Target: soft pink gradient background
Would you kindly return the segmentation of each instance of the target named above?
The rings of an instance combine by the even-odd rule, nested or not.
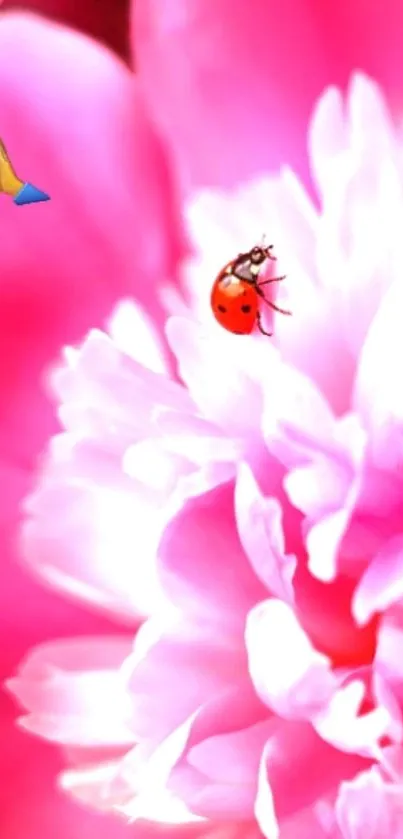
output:
[[[1,241],[0,270],[0,352],[2,358],[0,400],[0,528],[2,576],[0,591],[0,681],[8,677],[26,650],[46,637],[116,631],[116,627],[41,589],[16,562],[16,538],[19,501],[27,491],[37,455],[57,427],[53,408],[46,399],[40,376],[46,365],[56,360],[62,344],[80,339],[92,325],[102,325],[121,295],[138,294],[159,319],[154,290],[160,271],[169,275],[174,271],[179,246],[169,175],[164,153],[150,126],[131,74],[110,54],[88,41],[28,17],[0,16],[0,94],[2,105],[0,130],[18,173],[45,189],[53,198],[50,203],[18,210],[7,197],[0,196]],[[53,790],[59,759],[55,751],[14,728],[15,708],[6,695],[1,693],[0,835],[5,839],[53,835],[62,821],[64,837],[110,834],[110,822],[89,815],[83,818],[81,812]],[[144,231],[152,235],[154,250],[148,252]],[[113,823],[113,836],[120,836],[120,825]],[[143,201],[139,215],[138,196]],[[134,256],[133,241],[139,242]]]
[[[8,678],[27,649],[49,637],[114,631],[108,623],[41,589],[15,562],[15,539],[19,499],[27,491],[36,456],[55,427],[52,410],[42,394],[40,375],[64,343],[73,341],[104,320],[114,301],[124,294],[138,294],[159,319],[154,293],[159,280],[174,269],[180,250],[174,203],[163,153],[152,132],[130,75],[113,58],[82,39],[66,40],[59,30],[36,25],[32,19],[0,19],[0,92],[2,104],[0,134],[6,142],[18,171],[52,195],[51,204],[19,210],[0,196],[0,350],[3,361],[0,396],[0,466],[1,488],[0,533],[3,580],[0,592],[0,679]],[[401,59],[402,4],[397,0],[332,2],[286,0],[282,5],[265,0],[213,0],[193,0],[191,15],[184,0],[137,0],[132,19],[132,45],[152,116],[171,142],[176,163],[186,188],[207,184],[230,184],[287,160],[307,178],[304,137],[313,102],[328,83],[345,84],[353,68],[363,69],[383,85],[397,116],[402,106]],[[63,831],[64,839],[127,835],[131,829],[82,811],[52,789],[60,761],[54,750],[18,732],[12,724],[15,712],[8,698],[1,694],[0,833],[2,839],[45,839]],[[83,16],[75,20],[74,3],[47,3],[46,11],[107,39],[122,51],[120,5],[109,6],[108,16],[94,15],[94,3],[82,2]],[[152,261],[142,252],[133,256],[132,241],[152,229],[160,240]],[[108,200],[99,202],[100,183]]]
[[[228,185],[285,161],[308,177],[305,134],[313,103],[326,86],[336,84],[344,89],[353,70],[363,70],[383,86],[395,112],[403,107],[403,91],[401,81],[402,58],[400,34],[403,21],[403,8],[399,1],[331,0],[285,0],[279,4],[271,0],[251,0],[246,5],[240,0],[195,1],[190,4],[185,0],[137,0],[132,17],[137,67],[145,82],[154,115],[173,142],[178,160],[187,180],[193,185],[218,183]]]

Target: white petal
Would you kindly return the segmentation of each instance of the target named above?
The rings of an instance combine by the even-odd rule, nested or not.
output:
[[[344,839],[401,839],[403,820],[403,784],[391,784],[383,781],[376,769],[372,769],[359,775],[352,781],[342,784],[336,805],[336,816]]]
[[[361,578],[354,595],[352,606],[353,614],[358,624],[362,625],[368,622],[376,612],[382,612],[392,605],[403,600],[403,537],[399,536],[387,541],[371,561]]]
[[[294,600],[292,581],[296,567],[296,557],[285,554],[284,538],[281,520],[282,513],[280,504],[276,498],[266,498],[262,495],[251,471],[245,463],[239,467],[235,493],[235,503],[238,531],[242,544],[254,570],[267,587],[270,593],[290,603]]]
[[[308,637],[301,628],[292,609],[280,600],[272,599],[260,604],[252,610],[248,617],[245,636],[250,674],[258,694],[265,703],[278,714],[289,719],[301,720],[310,718],[329,702],[336,687],[336,682],[331,671],[331,664],[328,658],[315,650]]]
[[[153,371],[166,375],[168,371],[164,355],[162,344],[157,331],[154,327],[152,322],[144,310],[137,304],[130,300],[124,300],[118,304],[108,324],[108,330],[111,337],[117,347],[136,361]]]
[[[335,693],[329,705],[319,713],[314,721],[315,728],[322,738],[338,749],[350,753],[354,753],[371,758],[378,757],[380,753],[379,741],[388,731],[391,721],[388,711],[384,708],[378,707],[366,714],[360,715],[360,707],[365,695],[365,685],[356,679]]]

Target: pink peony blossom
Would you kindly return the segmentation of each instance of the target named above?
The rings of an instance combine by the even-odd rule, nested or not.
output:
[[[93,330],[79,348],[69,349],[52,379],[64,431],[52,441],[36,491],[27,502],[22,550],[34,570],[52,583],[119,616],[149,615],[132,646],[130,636],[58,643],[34,650],[8,685],[27,712],[20,722],[25,728],[62,745],[71,762],[61,784],[81,800],[107,812],[117,810],[132,819],[236,825],[268,837],[331,837],[335,839],[399,839],[402,825],[402,680],[399,654],[403,630],[401,569],[400,394],[398,385],[402,262],[398,232],[403,222],[403,149],[378,87],[361,73],[352,78],[345,104],[337,88],[326,89],[316,106],[307,141],[321,206],[316,208],[291,170],[253,181],[231,192],[203,191],[188,205],[187,220],[196,255],[184,265],[187,303],[166,288],[165,296],[174,311],[165,330],[179,369],[179,381],[170,377],[157,338],[134,304],[121,303],[105,332]],[[262,224],[271,234],[288,279],[281,292],[294,317],[276,321],[276,340],[227,334],[215,322],[207,304],[214,267],[252,242]]]
[[[278,49],[266,50],[270,3],[235,13],[223,32],[220,2],[213,18],[189,18],[181,6],[152,18],[138,2],[140,76],[153,117],[169,138],[184,187],[215,184],[215,189],[191,197],[187,215],[196,255],[183,269],[188,301],[166,286],[163,298],[173,314],[166,326],[180,376],[171,378],[158,334],[134,304],[121,303],[105,332],[95,329],[78,349],[70,349],[52,379],[64,432],[53,440],[35,493],[28,502],[22,549],[32,569],[49,583],[125,621],[128,630],[121,635],[52,643],[33,651],[9,686],[27,712],[20,723],[28,730],[63,746],[71,768],[61,776],[62,787],[104,812],[191,825],[189,832],[250,836],[348,839],[401,837],[401,645],[399,430],[397,370],[401,213],[401,144],[379,91],[363,74],[354,76],[345,106],[337,89],[327,89],[317,105],[309,131],[308,152],[321,208],[311,201],[291,170],[267,177],[280,161],[292,162],[304,174],[300,131],[314,97],[345,64],[319,59],[309,19],[284,12],[304,42],[309,63],[295,95],[298,105],[291,132],[290,82],[298,81],[298,62],[283,58],[292,70],[266,82]],[[289,280],[282,293],[295,314],[289,323],[277,319],[275,341],[226,335],[213,322],[208,308],[209,286],[220,263],[257,239],[265,229],[271,235]],[[239,78],[223,73],[222,97],[209,63],[217,54],[219,71],[241,67]],[[373,13],[369,18],[366,59],[353,62],[371,70]],[[132,646],[132,628],[139,614],[150,615]],[[184,31],[194,77],[187,78],[182,37]],[[205,89],[218,95],[193,102],[188,93]],[[343,52],[355,35],[353,7]],[[283,75],[286,111],[275,86]],[[388,84],[387,61],[374,75]],[[398,90],[388,83],[389,99],[396,108]],[[219,49],[211,51],[211,22]],[[268,103],[274,118],[267,131]],[[394,54],[392,25],[388,58]],[[280,8],[275,23],[285,25]],[[259,87],[245,84],[259,76]]]

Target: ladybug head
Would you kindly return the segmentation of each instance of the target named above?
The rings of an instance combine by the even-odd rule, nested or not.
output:
[[[256,246],[250,250],[249,256],[251,263],[255,265],[259,265],[263,263],[269,256],[270,248],[260,246]]]

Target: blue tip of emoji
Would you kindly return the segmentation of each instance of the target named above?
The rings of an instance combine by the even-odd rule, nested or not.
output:
[[[45,193],[29,183],[25,183],[14,198],[14,203],[19,206],[27,204],[37,203],[51,200],[50,199],[50,196]]]

